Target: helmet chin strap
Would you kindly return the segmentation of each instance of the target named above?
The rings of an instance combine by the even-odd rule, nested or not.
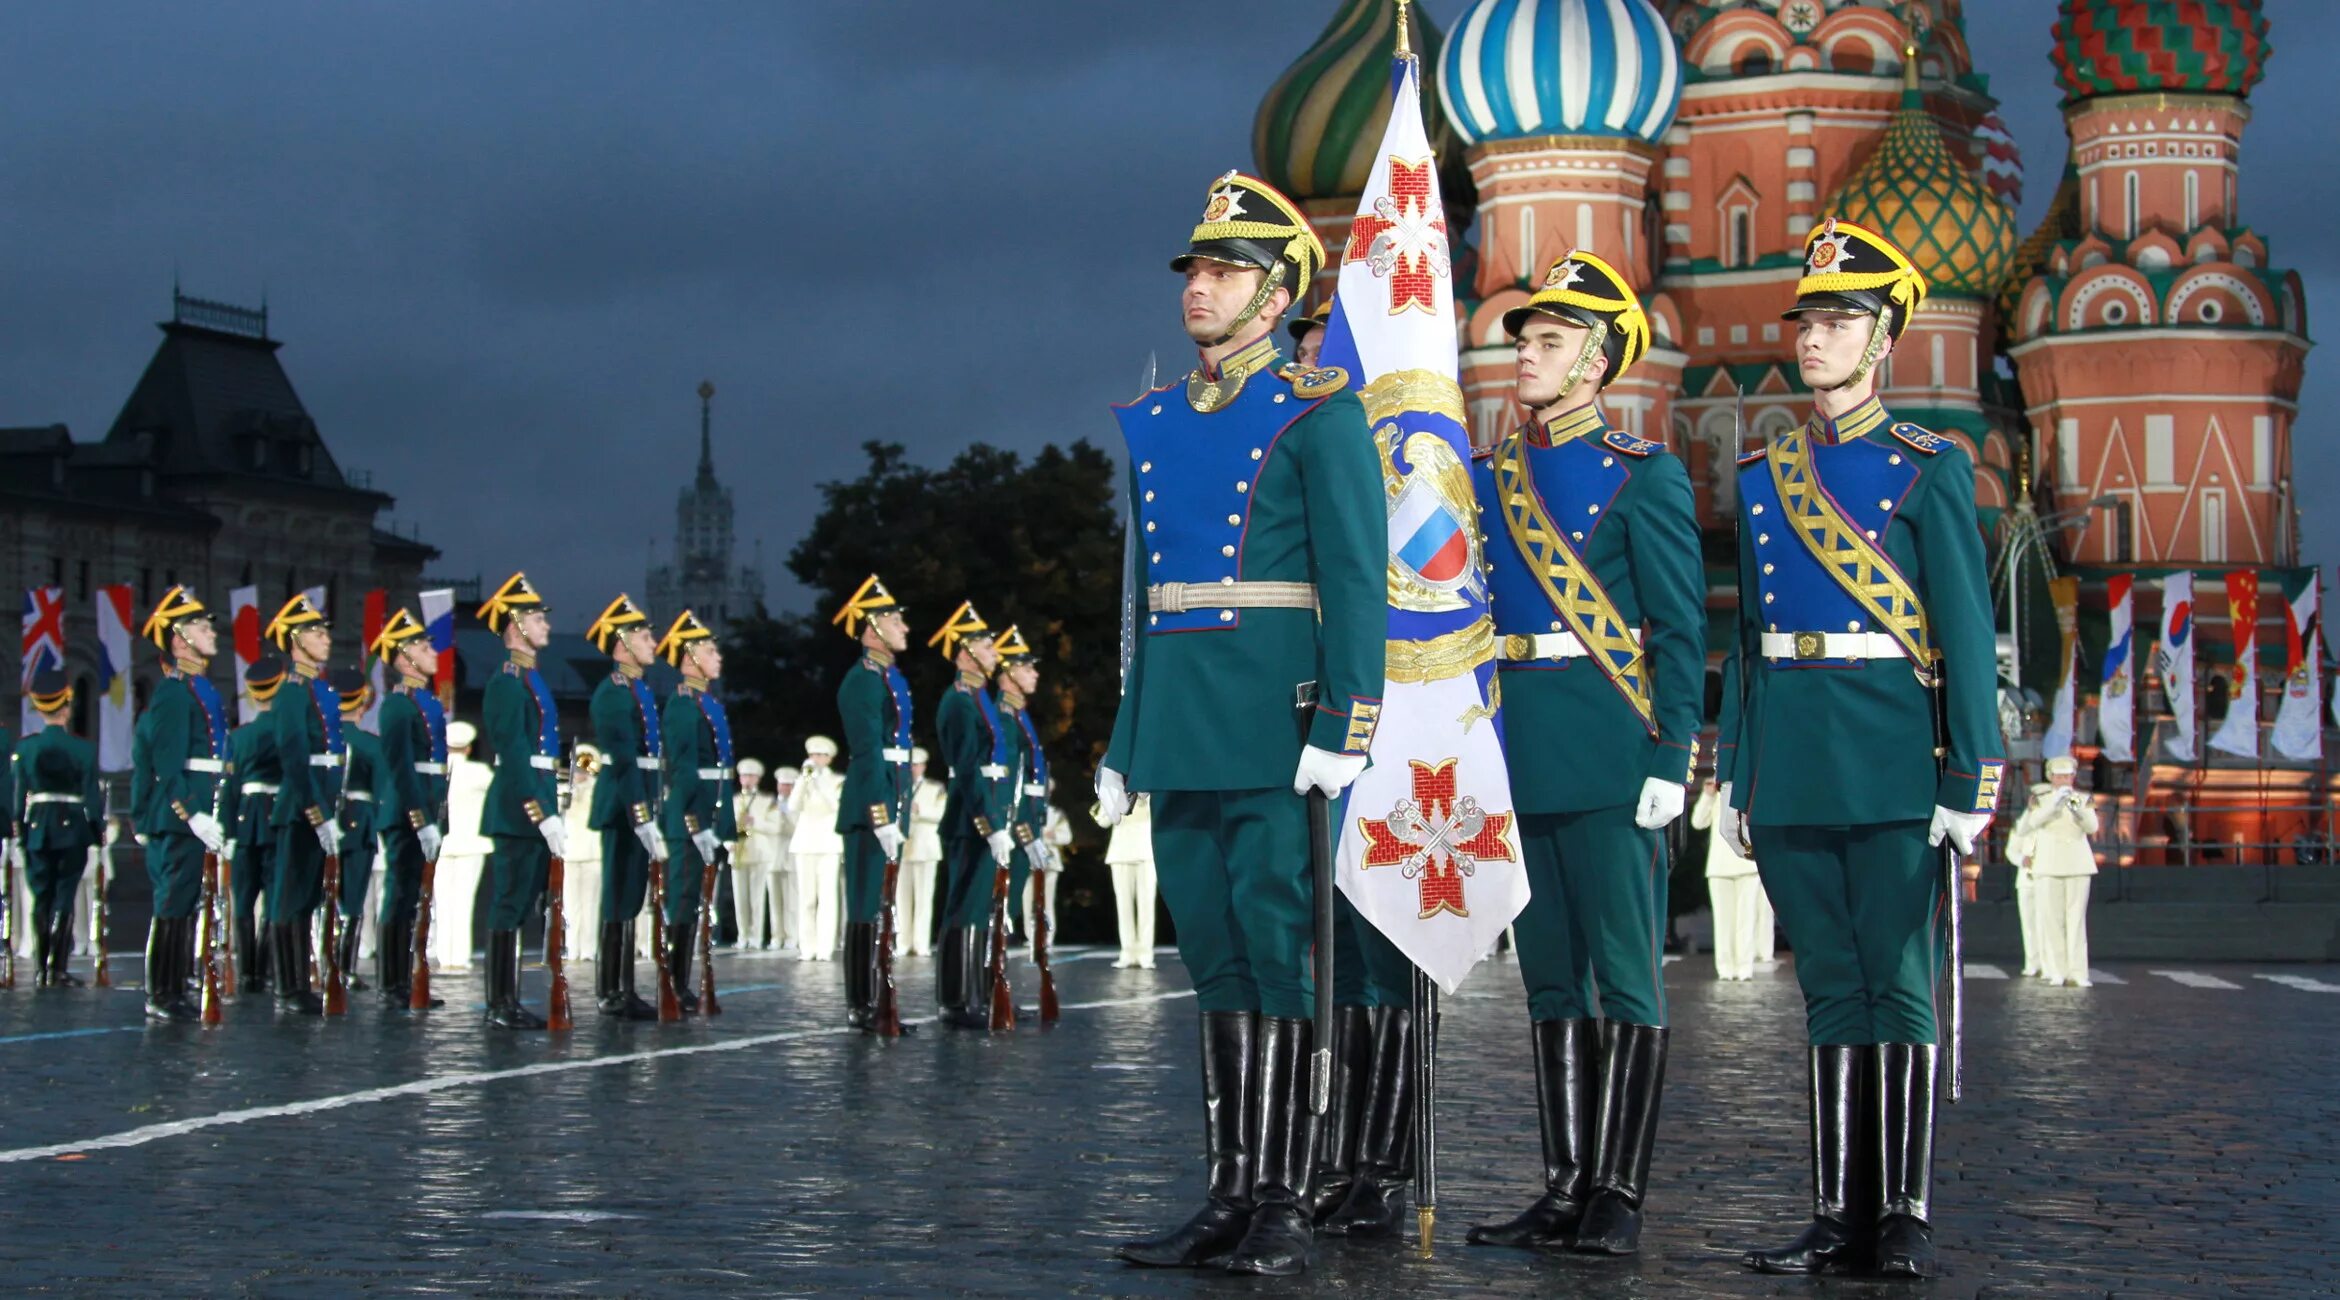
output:
[[[1223,345],[1240,333],[1258,316],[1276,289],[1282,286],[1285,272],[1285,263],[1279,259],[1267,272],[1259,288],[1224,333],[1202,344],[1206,348]]]
[[[1565,376],[1560,391],[1561,398],[1575,390],[1588,374],[1595,359],[1602,355],[1608,335],[1608,322],[1597,318],[1590,327],[1580,353]]]
[[[1882,355],[1890,339],[1894,308],[1888,305],[1881,308],[1873,321],[1872,329],[1860,361],[1843,382],[1832,387],[1834,391],[1860,384],[1870,373]]]

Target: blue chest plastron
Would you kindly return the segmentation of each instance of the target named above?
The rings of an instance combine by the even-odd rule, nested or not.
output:
[[[1581,557],[1587,552],[1631,474],[1629,459],[1604,446],[1597,431],[1551,446],[1526,445],[1523,450],[1528,480],[1550,519]],[[1513,541],[1498,493],[1494,455],[1474,460],[1473,476],[1481,507],[1481,528],[1486,538],[1492,612],[1497,635],[1528,635],[1566,630],[1566,624],[1538,580],[1532,562]]]
[[[1137,541],[1147,554],[1149,582],[1214,585],[1242,579],[1242,555],[1256,487],[1281,435],[1319,403],[1296,398],[1289,383],[1270,373],[1253,374],[1232,402],[1210,415],[1196,411],[1176,388],[1157,391],[1115,410],[1135,472]],[[1226,620],[1218,607],[1201,607],[1208,597],[1198,597],[1186,612],[1146,615],[1142,629],[1147,635],[1194,631],[1224,631],[1241,625],[1242,609]]]
[[[1884,632],[1813,555],[1794,528],[1775,488],[1768,457],[1753,459],[1739,470],[1741,522],[1754,551],[1762,627],[1773,632]],[[1813,476],[1844,518],[1883,553],[1892,522],[1919,478],[1921,457],[1879,430],[1868,436],[1834,444],[1809,443],[1807,451]],[[1773,663],[1775,668],[1845,665],[1853,660],[1782,660]]]

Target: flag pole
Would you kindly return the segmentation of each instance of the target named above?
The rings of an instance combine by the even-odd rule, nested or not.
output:
[[[1433,1259],[1437,1192],[1437,1140],[1434,1099],[1436,1082],[1436,1047],[1438,1020],[1438,990],[1431,977],[1417,966],[1412,973],[1413,1014],[1415,1027],[1413,1063],[1418,1112],[1416,1118],[1416,1193],[1420,1259]]]

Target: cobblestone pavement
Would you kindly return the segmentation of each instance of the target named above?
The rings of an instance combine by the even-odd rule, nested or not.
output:
[[[1948,1278],[1927,1287],[1760,1278],[1735,1267],[1736,1252],[1792,1234],[1808,1210],[1799,1003],[1787,968],[1720,985],[1696,962],[1669,967],[1676,1028],[1645,1250],[1637,1262],[1598,1262],[1465,1247],[1463,1227],[1526,1203],[1535,1159],[1530,1070],[1514,967],[1488,966],[1447,1006],[1442,1057],[1443,1200],[1434,1260],[1401,1245],[1327,1245],[1319,1271],[1297,1287],[1125,1269],[1108,1258],[1114,1241],[1180,1218],[1199,1187],[1193,1005],[1174,957],[1159,972],[1115,971],[1095,952],[1062,963],[1063,1024],[993,1037],[927,1027],[887,1045],[835,1030],[839,968],[753,954],[722,958],[725,1016],[677,1027],[601,1024],[584,1000],[574,1035],[489,1035],[466,1010],[409,1018],[358,997],[347,1021],[278,1020],[260,1003],[234,1007],[224,1028],[143,1027],[134,990],[0,993],[0,1277],[13,1295],[1186,1295],[1263,1292],[1344,1296],[2302,1296],[2340,1293],[2340,1259],[2327,1230],[2340,1206],[2340,1092],[2330,1079],[2340,1034],[2340,974],[2327,967],[2108,968],[2093,990],[2054,989],[1987,975],[1969,982],[1968,1100],[1945,1111],[1935,1201]],[[905,962],[904,1007],[925,1014],[932,963]],[[439,978],[454,1007],[477,1005],[477,981]]]

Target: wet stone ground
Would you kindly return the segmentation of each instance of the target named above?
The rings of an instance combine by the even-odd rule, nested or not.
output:
[[[2107,969],[2093,990],[2050,989],[2008,978],[1971,981],[1968,1100],[1944,1114],[1937,1185],[1938,1232],[1949,1277],[1924,1287],[1754,1277],[1735,1267],[1737,1251],[1791,1234],[1807,1207],[1800,1007],[1786,966],[1722,985],[1697,961],[1668,968],[1676,1028],[1645,1251],[1636,1262],[1602,1262],[1464,1247],[1462,1227],[1528,1200],[1535,1148],[1530,1070],[1514,967],[1488,966],[1447,1007],[1442,1058],[1440,1241],[1427,1262],[1406,1245],[1327,1245],[1318,1271],[1299,1285],[1125,1269],[1109,1258],[1114,1241],[1181,1217],[1198,1187],[1199,1103],[1193,1068],[1194,1007],[1174,956],[1157,972],[1113,971],[1102,953],[1069,952],[1059,971],[1067,1010],[1059,1027],[991,1037],[924,1026],[913,1039],[886,1045],[836,1030],[840,970],[753,953],[720,959],[727,1015],[677,1027],[602,1024],[581,995],[574,1034],[489,1034],[467,1009],[408,1017],[358,997],[346,1021],[278,1020],[261,1002],[234,1006],[224,1028],[144,1027],[135,990],[0,993],[0,1284],[14,1295],[1180,1295],[1271,1293],[1340,1296],[2306,1296],[2338,1293],[2340,976],[2329,968]],[[904,964],[905,1009],[926,1015],[932,963]],[[453,1007],[477,1006],[477,979],[440,977]]]

